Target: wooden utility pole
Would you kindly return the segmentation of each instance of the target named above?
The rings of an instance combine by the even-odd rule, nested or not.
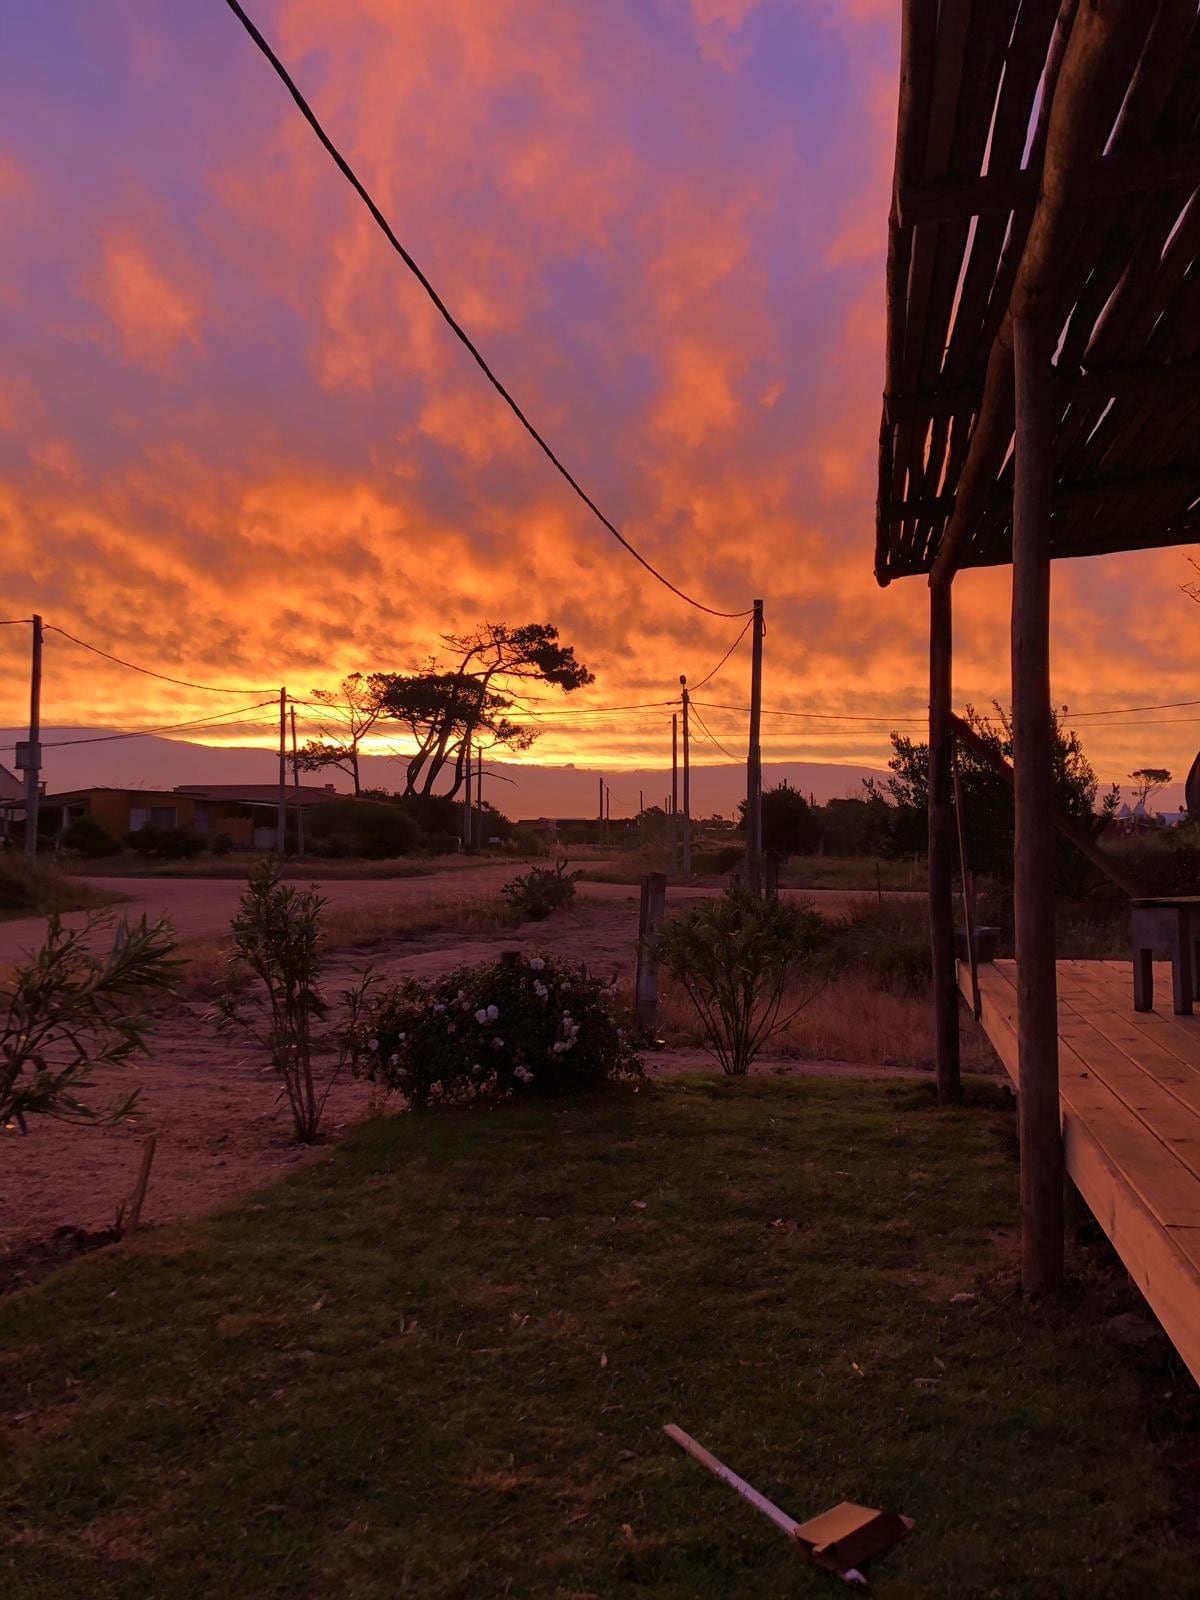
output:
[[[952,716],[952,614],[951,579],[934,579],[930,588],[930,660],[928,820],[929,918],[935,1029],[935,1066],[939,1104],[955,1104],[961,1100],[958,992],[956,971],[953,880],[955,845],[955,825],[952,806],[953,747]]]
[[[32,630],[30,711],[28,744],[24,753],[25,771],[25,853],[30,862],[36,859],[38,840],[41,753],[40,746],[40,702],[42,666],[43,623],[40,615],[34,614],[31,620]]]
[[[476,791],[475,795],[477,819],[479,838],[478,842],[481,848],[486,842],[484,832],[483,799],[482,783],[483,779],[483,751],[481,746],[476,749]]]
[[[678,813],[678,713],[672,713],[672,782],[670,803],[669,810],[672,817]]]
[[[1050,541],[1052,473],[1051,344],[1048,327],[1037,315],[1014,317],[1015,444],[1013,506],[1012,676],[1015,814],[1014,893],[1017,968],[1020,1166],[1022,1214],[1022,1285],[1027,1294],[1053,1293],[1062,1286],[1064,1250],[1063,1159],[1060,1119],[1055,940],[1053,740],[1049,661]]]
[[[303,815],[303,805],[300,789],[300,769],[299,765],[295,707],[291,706],[290,714],[291,739],[297,834],[297,853],[299,860],[305,857],[305,849]]]
[[[752,658],[749,734],[747,766],[746,849],[747,882],[752,894],[761,895],[763,888],[763,842],[761,744],[762,677],[764,627],[763,600],[755,599],[753,603]]]
[[[287,795],[286,750],[287,728],[287,694],[286,687],[281,687],[279,703],[279,788],[277,814],[277,852],[280,857],[284,856],[286,849],[286,817]]]
[[[682,853],[682,871],[685,876],[691,876],[691,839],[689,694],[686,684],[686,675],[680,675],[682,710],[683,794]]]
[[[603,777],[598,777],[598,844],[602,846],[606,843],[604,808],[604,782]]]
[[[465,850],[470,850],[472,842],[472,757],[470,732],[468,728],[464,735],[465,753],[465,781],[463,811],[463,844]]]

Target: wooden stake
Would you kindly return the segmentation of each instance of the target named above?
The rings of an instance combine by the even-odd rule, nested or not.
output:
[[[961,1101],[960,1049],[954,932],[953,882],[954,835],[951,800],[953,738],[951,728],[952,650],[952,607],[950,582],[932,581],[930,591],[930,658],[928,831],[929,915],[935,1021],[935,1060],[938,1098],[942,1105]]]
[[[150,1172],[156,1148],[156,1135],[151,1135],[144,1141],[141,1165],[137,1182],[129,1204],[128,1216],[125,1225],[125,1231],[132,1233],[137,1229],[147,1189]]]
[[[665,873],[654,872],[642,877],[641,885],[635,990],[635,1016],[638,1029],[643,1035],[652,1035],[656,1022],[658,961],[657,936],[665,911],[667,882]]]
[[[1062,1141],[1060,1124],[1055,941],[1053,739],[1049,672],[1050,502],[1053,471],[1049,332],[1038,318],[1014,318],[1014,370],[1016,417],[1013,538],[1012,671],[1015,816],[1014,887],[1017,970],[1022,1282],[1026,1294],[1049,1294],[1061,1288],[1064,1250]]]
[[[957,748],[955,745],[952,765],[954,810],[958,841],[964,923],[972,990],[972,1002],[974,1021],[980,1022],[982,1013],[975,931],[975,914],[972,877],[969,865],[966,838],[966,824]]]

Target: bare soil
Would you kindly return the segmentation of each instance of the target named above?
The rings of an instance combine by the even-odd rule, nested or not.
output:
[[[40,1119],[27,1136],[0,1130],[0,1292],[76,1252],[106,1241],[120,1205],[133,1193],[145,1138],[155,1134],[158,1143],[141,1221],[145,1226],[209,1211],[319,1155],[322,1147],[300,1147],[293,1138],[288,1107],[258,1048],[248,1039],[220,1035],[207,1017],[208,1001],[180,999],[163,1012],[151,1035],[149,1054],[102,1075],[92,1094],[97,1104],[139,1090],[138,1115],[116,1126],[99,1128]],[[588,885],[572,910],[502,933],[465,938],[456,934],[393,937],[370,949],[332,952],[325,987],[333,997],[369,965],[380,977],[433,976],[463,962],[487,959],[506,949],[543,950],[586,962],[595,973],[626,979],[632,974],[638,905],[634,892]],[[329,1085],[325,1142],[368,1113],[369,1086],[345,1076]],[[756,1070],[843,1076],[922,1075],[889,1068],[856,1067],[839,1062],[764,1062]],[[711,1059],[698,1049],[647,1053],[647,1072],[713,1071]],[[325,1084],[335,1063],[326,1058],[318,1064]]]

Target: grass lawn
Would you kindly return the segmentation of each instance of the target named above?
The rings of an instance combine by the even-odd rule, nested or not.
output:
[[[372,1121],[292,1180],[207,1220],[160,1230],[79,1262],[0,1306],[0,1588],[9,1600],[37,1597],[491,1597],[786,1597],[843,1593],[835,1580],[807,1567],[770,1525],[661,1436],[674,1419],[796,1516],[851,1498],[915,1515],[916,1533],[875,1563],[871,1585],[879,1596],[1097,1597],[1196,1592],[1192,1554],[1171,1541],[1171,1489],[1147,1440],[1136,1379],[1077,1309],[1029,1310],[1012,1296],[1003,1231],[1016,1214],[1011,1113],[985,1108],[935,1112],[922,1086],[694,1078],[577,1102]]]

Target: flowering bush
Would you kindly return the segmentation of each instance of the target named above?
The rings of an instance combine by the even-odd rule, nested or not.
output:
[[[542,920],[558,909],[572,902],[576,893],[575,882],[581,875],[581,870],[568,875],[565,870],[568,862],[564,859],[557,862],[554,869],[535,866],[504,885],[501,892],[523,919]]]
[[[590,975],[585,967],[535,956],[500,960],[457,969],[431,983],[412,978],[376,994],[363,1009],[352,1031],[351,1058],[355,1074],[403,1093],[412,1107],[448,1100],[552,1095],[599,1087],[611,1079],[641,1076],[640,1064],[614,1014],[614,990]]]

